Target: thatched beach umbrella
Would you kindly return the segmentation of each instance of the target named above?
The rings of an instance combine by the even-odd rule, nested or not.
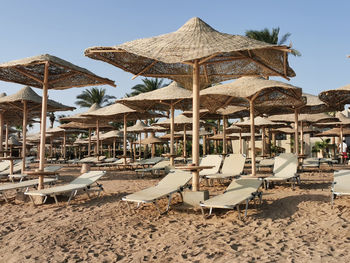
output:
[[[277,46],[254,40],[244,36],[224,34],[215,30],[199,18],[193,18],[175,32],[150,38],[136,40],[112,47],[93,47],[86,50],[85,55],[91,58],[104,61],[138,76],[169,78],[176,81],[188,89],[193,89],[193,120],[192,157],[194,165],[199,166],[199,109],[200,105],[199,96],[199,90],[212,84],[246,75],[279,76],[289,79],[288,76],[295,76],[294,72],[288,65],[288,55],[289,49],[285,46]],[[193,191],[199,190],[199,171],[195,171],[193,178]]]
[[[254,122],[255,127],[259,127],[262,131],[262,154],[264,157],[265,153],[265,128],[277,128],[286,126],[286,124],[284,123],[273,122],[265,118],[258,116],[259,117],[255,117]],[[236,124],[235,125],[239,127],[243,127],[247,128],[250,127],[251,123],[250,120],[244,120],[246,121],[234,123]]]
[[[340,111],[344,110],[344,105],[349,104],[350,102],[350,85],[347,85],[342,87],[335,89],[324,91],[319,94],[319,99],[324,102],[331,107],[335,108],[335,110]]]
[[[207,120],[213,120],[217,119],[218,121],[218,126],[220,123],[220,119],[224,120],[223,121],[223,154],[227,154],[226,129],[227,131],[227,121],[228,119],[232,119],[248,117],[249,115],[249,110],[243,107],[229,105],[224,108],[219,108],[216,112],[212,112],[207,109],[201,109],[199,112],[200,119]],[[192,112],[190,111],[186,111],[182,114],[189,117],[192,117]]]
[[[41,137],[40,152],[39,171],[44,171],[45,155],[45,142],[46,120],[47,111],[48,89],[66,89],[74,87],[80,87],[105,84],[115,86],[114,82],[108,79],[100,77],[85,69],[72,64],[57,57],[46,54],[0,64],[0,80],[22,84],[43,89],[41,117]],[[43,188],[43,176],[39,176],[39,189]]]
[[[166,119],[160,122],[155,123],[154,125],[165,127],[170,127],[172,135],[174,131],[184,131],[183,143],[184,151],[184,156],[186,159],[186,146],[187,142],[186,137],[186,131],[192,128],[193,124],[193,119],[185,116],[182,113],[174,118],[168,119]],[[171,149],[173,148],[173,144],[172,139],[170,142],[171,146],[170,150]],[[204,125],[205,123],[204,121],[200,121],[200,125]],[[170,156],[173,157],[173,153],[170,152]]]
[[[101,119],[111,121],[123,121],[124,129],[123,152],[124,164],[126,164],[126,160],[127,156],[126,155],[127,124],[127,120],[138,120],[153,118],[163,117],[163,115],[151,111],[141,112],[130,108],[120,103],[115,103],[95,111],[89,113],[85,113],[84,116],[93,118],[97,119]]]
[[[96,130],[97,138],[96,143],[96,147],[97,151],[95,151],[95,155],[98,156],[99,154],[99,147],[100,149],[99,141],[100,141],[98,137],[99,137],[100,131],[101,126],[108,126],[107,122],[102,120],[89,118],[83,115],[85,114],[93,112],[101,108],[100,104],[94,103],[87,111],[80,113],[75,114],[71,116],[68,116],[60,118],[60,121],[70,121],[82,123],[87,124],[93,124]],[[90,156],[91,150],[91,126],[89,129],[89,139],[88,152],[88,156]],[[63,128],[62,125],[61,128]]]
[[[243,77],[231,83],[220,85],[202,90],[200,94],[202,100],[202,104],[210,110],[214,112],[223,105],[236,105],[244,107],[249,107],[250,111],[251,131],[255,131],[254,116],[255,110],[262,113],[272,108],[276,108],[287,105],[291,107],[298,107],[303,103],[301,99],[301,89],[279,81],[269,80],[261,78],[247,77]],[[252,158],[252,174],[256,175],[255,158],[255,137],[251,136],[251,148],[253,149]]]
[[[313,124],[316,126],[323,127],[331,128],[329,127],[339,127],[340,131],[338,135],[339,135],[340,151],[343,152],[343,146],[342,141],[343,143],[343,138],[344,134],[343,133],[343,129],[346,127],[350,127],[350,118],[345,116],[343,113],[339,112],[337,112],[335,117],[339,120],[334,122],[321,123],[317,123]],[[343,162],[343,157],[341,154],[341,159]]]
[[[118,100],[118,102],[122,103],[132,108],[143,110],[149,109],[153,110],[168,111],[170,108],[170,132],[171,136],[170,141],[170,160],[172,167],[174,164],[174,136],[173,138],[174,130],[174,115],[175,109],[185,110],[191,108],[192,92],[188,90],[181,87],[177,82],[173,81],[171,84],[165,87],[131,97]]]
[[[22,165],[22,172],[23,174],[25,169],[26,147],[26,137],[28,118],[29,116],[32,117],[40,116],[40,111],[42,104],[42,99],[33,89],[28,86],[26,86],[14,94],[0,98],[0,108],[4,108],[5,112],[15,112],[22,115],[22,135],[23,147],[22,156],[23,160]],[[74,107],[67,106],[57,102],[53,100],[48,99],[47,104],[47,109],[49,112],[74,110]]]
[[[139,158],[141,161],[141,153],[142,149],[141,144],[141,135],[145,130],[145,128],[150,127],[143,122],[139,120],[138,120],[135,125],[131,126],[132,127],[127,127],[127,132],[130,132],[139,133]]]
[[[156,137],[155,136],[152,132],[150,135],[150,136],[142,140],[141,139],[141,144],[147,145],[152,144],[150,145],[161,144],[165,142],[163,140]],[[152,147],[151,155],[152,159],[155,155],[154,147]]]

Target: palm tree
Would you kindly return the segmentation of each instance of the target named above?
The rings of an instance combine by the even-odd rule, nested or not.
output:
[[[146,79],[142,79],[143,84],[138,84],[131,88],[133,90],[130,94],[126,94],[126,97],[130,97],[135,96],[139,94],[155,90],[163,87],[169,85],[167,84],[163,84],[163,80],[159,80],[158,78],[152,79],[144,78]]]
[[[247,30],[245,33],[246,36],[250,38],[268,43],[273,44],[281,45],[285,44],[285,43],[291,35],[291,33],[287,33],[285,34],[279,39],[280,28],[278,27],[276,28],[272,28],[271,33],[268,28],[266,28],[262,30]],[[298,50],[294,49],[291,49],[291,53],[295,56],[301,56],[301,54]]]
[[[111,104],[109,100],[112,99],[116,99],[116,97],[114,96],[108,95],[106,94],[106,90],[107,89],[94,87],[89,90],[90,89],[85,89],[81,94],[77,96],[77,100],[75,104],[81,107],[85,107],[89,108],[90,107],[95,103],[96,103],[101,106],[104,104],[108,105]]]

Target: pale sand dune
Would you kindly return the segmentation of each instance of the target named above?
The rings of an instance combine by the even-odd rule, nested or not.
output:
[[[86,195],[79,195],[68,208],[63,203],[58,207],[51,202],[42,206],[34,207],[28,202],[14,201],[10,204],[0,202],[0,262],[146,262],[323,262],[350,262],[350,236],[350,198],[336,198],[335,208],[331,210],[329,184],[332,177],[331,173],[303,174],[302,179],[316,181],[308,181],[294,191],[288,186],[279,186],[264,192],[262,205],[255,208],[252,204],[248,211],[248,217],[244,222],[238,220],[236,211],[216,210],[211,218],[204,220],[199,211],[191,211],[171,210],[168,215],[160,217],[153,205],[147,205],[135,212],[130,212],[126,204],[119,199],[124,195],[154,184],[159,180],[153,178],[139,179],[128,172],[109,173],[102,181],[106,191],[101,198],[88,200]],[[68,181],[73,179],[66,174],[77,175],[77,169],[66,167],[63,176]],[[222,191],[226,186],[217,186],[217,192]],[[166,200],[159,203],[165,208]],[[179,201],[178,196],[173,202]]]

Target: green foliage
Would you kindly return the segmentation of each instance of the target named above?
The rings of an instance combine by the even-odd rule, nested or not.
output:
[[[163,80],[159,80],[158,78],[152,79],[144,78],[146,79],[142,79],[143,84],[138,84],[131,88],[133,90],[130,94],[126,94],[126,97],[130,97],[138,95],[142,93],[148,92],[151,91],[167,86],[169,84],[163,84]]]
[[[321,137],[321,141],[316,142],[314,146],[312,148],[312,152],[320,152],[321,150],[322,156],[327,157],[328,157],[329,149],[331,147],[330,140],[329,138],[325,139],[322,139]]]
[[[262,30],[247,30],[245,33],[246,36],[253,39],[265,42],[271,44],[281,45],[285,44],[288,39],[291,35],[291,33],[287,33],[281,36],[283,37],[279,38],[280,28],[278,27],[276,28],[272,28],[271,32],[268,28],[266,28]],[[291,53],[295,56],[301,56],[301,54],[298,50],[294,49],[291,49]]]
[[[117,98],[115,96],[107,95],[106,93],[106,89],[93,87],[94,88],[89,89],[85,89],[81,94],[76,97],[77,101],[76,100],[75,104],[81,107],[85,107],[87,108],[91,107],[94,103],[96,103],[101,106],[104,106],[104,104],[108,105],[112,103],[108,100],[115,99]]]

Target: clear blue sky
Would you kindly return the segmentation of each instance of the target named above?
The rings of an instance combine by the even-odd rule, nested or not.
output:
[[[287,1],[258,0],[252,1],[211,1],[201,0],[151,1],[115,1],[65,0],[55,1],[33,0],[29,1],[9,0],[1,0],[0,5],[1,28],[0,49],[0,63],[22,58],[46,53],[54,55],[90,70],[96,74],[115,80],[118,88],[107,87],[109,94],[121,98],[136,84],[140,83],[141,77],[131,81],[132,75],[106,63],[90,59],[82,55],[86,47],[105,45],[109,46],[119,44],[139,38],[150,37],[174,31],[192,17],[197,16],[219,31],[232,34],[244,34],[246,30],[252,29],[259,30],[265,28],[280,27],[282,34],[290,32],[293,46],[302,53],[302,57],[289,57],[289,64],[295,71],[297,76],[290,81],[291,84],[301,87],[304,92],[316,94],[324,90],[336,88],[350,83],[350,59],[346,57],[350,52],[350,34],[349,19],[350,1],[307,1],[303,0]],[[84,88],[75,88],[61,91],[49,91],[50,98],[69,105],[74,105],[75,98]],[[11,95],[23,86],[0,81],[0,91]],[[36,90],[41,96],[41,90]]]

